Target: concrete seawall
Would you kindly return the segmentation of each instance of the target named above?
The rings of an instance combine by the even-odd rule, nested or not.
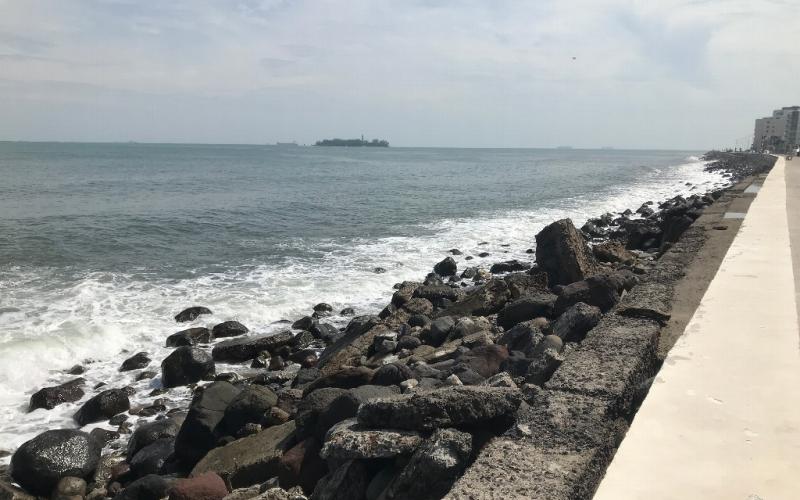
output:
[[[786,175],[787,167],[800,168],[800,162],[786,162],[779,159],[753,203],[740,230],[683,335],[670,352],[594,498],[599,500],[699,498],[708,499],[787,499],[798,497],[796,467],[800,460],[800,357],[792,252],[789,220],[797,231],[797,212],[787,210],[787,187],[794,193],[798,184],[787,186],[787,179],[796,182],[797,172]]]
[[[578,349],[570,355],[543,388],[527,387],[527,406],[520,413],[517,425],[506,434],[491,441],[446,497],[454,499],[524,498],[535,499],[585,499],[592,498],[664,356],[694,315],[700,301],[742,222],[738,216],[730,217],[731,213],[745,212],[755,196],[759,179],[750,178],[731,189],[704,213],[661,258],[656,266],[587,336]],[[606,498],[639,498],[614,489]],[[622,489],[631,476],[623,471],[619,484]],[[639,456],[640,468],[651,467],[646,457]],[[667,498],[681,498],[679,494],[668,492]],[[745,362],[741,368],[752,377]],[[683,498],[705,498],[695,494]],[[790,294],[794,305],[794,288]]]

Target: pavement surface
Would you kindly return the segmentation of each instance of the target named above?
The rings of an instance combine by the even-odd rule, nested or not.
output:
[[[796,476],[800,458],[800,329],[798,325],[800,294],[800,159],[779,158],[762,187],[753,186],[757,194],[702,300],[666,359],[594,496],[595,500],[725,499],[764,500],[800,498],[800,479]]]

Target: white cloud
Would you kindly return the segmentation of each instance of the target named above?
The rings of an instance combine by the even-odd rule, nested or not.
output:
[[[354,134],[363,131],[408,145],[546,146],[568,142],[578,146],[709,147],[749,132],[754,117],[777,106],[798,103],[797,88],[800,46],[794,20],[800,18],[798,2],[721,0],[713,1],[554,0],[531,2],[491,1],[175,0],[171,2],[76,0],[0,1],[0,77],[5,83],[0,105],[8,111],[0,115],[0,137],[36,139],[115,139],[244,142],[294,138],[309,142],[321,136]],[[77,128],[69,112],[88,118]]]

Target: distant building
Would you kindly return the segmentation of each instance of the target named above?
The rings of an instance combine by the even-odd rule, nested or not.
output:
[[[776,152],[784,152],[791,147],[800,144],[800,106],[792,106],[773,111],[773,116],[756,119],[753,142],[753,150],[768,150]]]

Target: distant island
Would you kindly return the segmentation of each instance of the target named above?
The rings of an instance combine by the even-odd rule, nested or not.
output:
[[[362,138],[360,139],[326,139],[315,142],[315,146],[333,146],[356,147],[389,147],[389,142],[385,140],[373,139],[369,141]]]

